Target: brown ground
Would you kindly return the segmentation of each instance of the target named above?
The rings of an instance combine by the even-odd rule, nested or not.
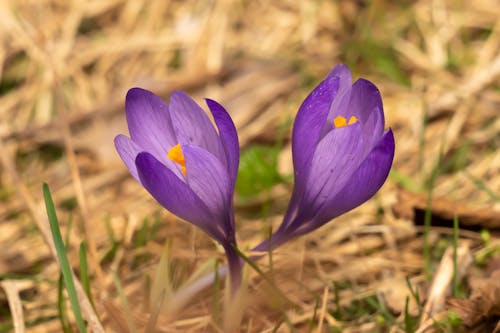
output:
[[[95,311],[82,299],[82,313],[96,332],[168,332],[218,332],[228,325],[239,326],[241,332],[387,332],[500,331],[500,116],[500,2],[493,0],[464,1],[444,0],[398,1],[229,1],[101,0],[79,1],[36,0],[5,0],[0,2],[0,331],[62,332],[57,304],[59,268],[50,249],[50,236],[42,198],[41,183],[48,182],[56,202],[64,236],[71,219],[69,258],[78,276],[78,246],[85,240],[93,278],[91,282]],[[134,86],[146,87],[167,99],[173,89],[186,90],[200,102],[204,96],[218,100],[230,111],[238,128],[242,148],[276,142],[283,124],[292,118],[305,95],[338,62],[348,63],[355,75],[374,81],[383,94],[387,125],[396,133],[396,152],[393,172],[382,190],[366,204],[332,222],[320,230],[280,248],[274,255],[272,275],[267,260],[258,264],[274,280],[274,288],[253,270],[248,270],[248,291],[239,322],[238,306],[232,307],[230,325],[221,318],[213,290],[204,291],[179,313],[169,316],[161,310],[155,330],[145,327],[152,322],[148,295],[165,242],[170,241],[170,259],[175,266],[174,282],[185,281],[191,273],[211,259],[224,256],[204,234],[161,209],[130,176],[114,151],[113,136],[126,132],[123,103],[125,91]],[[246,249],[263,239],[270,224],[278,224],[292,185],[281,183],[249,199],[236,198],[239,242]],[[279,171],[284,175],[292,174],[288,131],[279,159]],[[146,242],[140,242],[144,218],[159,223]],[[424,241],[424,212],[432,213],[432,227]],[[454,216],[461,223],[457,247],[452,242]],[[461,291],[452,298],[454,271],[459,279]],[[410,294],[407,278],[420,301]],[[424,248],[428,249],[429,260],[424,260]]]

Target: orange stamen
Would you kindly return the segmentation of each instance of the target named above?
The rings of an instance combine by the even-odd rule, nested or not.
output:
[[[334,125],[336,128],[343,127],[347,125],[346,118],[342,116],[336,116],[338,117],[334,118]]]
[[[186,169],[184,156],[182,152],[180,144],[177,144],[168,150],[168,154],[167,155],[169,159],[175,162],[181,166],[181,170],[184,175],[186,175]]]
[[[348,123],[345,117],[341,116],[337,116],[333,121],[335,127],[337,128],[344,127],[348,125],[350,125],[356,122],[357,121],[357,117],[353,116],[350,117]]]

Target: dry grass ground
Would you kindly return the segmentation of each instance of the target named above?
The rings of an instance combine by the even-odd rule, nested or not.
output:
[[[204,234],[161,209],[130,176],[114,151],[113,136],[126,132],[123,101],[127,89],[134,86],[146,87],[167,99],[172,90],[184,89],[200,101],[205,96],[220,101],[230,112],[238,128],[242,150],[260,146],[270,156],[283,128],[287,127],[277,161],[281,176],[292,174],[288,125],[307,92],[338,62],[348,63],[356,77],[363,76],[375,82],[383,94],[387,125],[395,131],[396,153],[393,171],[381,191],[367,203],[309,235],[285,245],[274,253],[272,269],[266,259],[258,264],[273,280],[274,288],[253,270],[248,270],[248,291],[240,324],[240,332],[483,332],[500,331],[500,196],[500,3],[495,0],[461,1],[447,0],[393,1],[232,1],[99,0],[79,1],[45,0],[2,0],[0,10],[0,332],[61,332],[64,319],[74,320],[66,303],[58,303],[59,268],[52,250],[41,190],[43,181],[51,186],[64,236],[69,239],[68,256],[79,277],[79,245],[86,242],[94,309],[82,299],[83,315],[95,332],[144,332],[153,309],[148,302],[152,281],[166,241],[170,242],[169,257],[174,268],[173,283],[186,280],[193,271],[215,258],[223,259],[222,253]],[[289,181],[270,181],[259,194],[243,182],[236,197],[239,243],[247,249],[264,238],[270,225],[278,224],[292,187]],[[218,301],[213,288],[196,296],[184,309],[172,317],[160,312],[155,332],[220,332],[223,326]],[[246,179],[263,176],[251,168],[262,161],[247,155]],[[453,242],[453,218],[460,223],[458,242]],[[425,218],[433,224],[426,229]]]

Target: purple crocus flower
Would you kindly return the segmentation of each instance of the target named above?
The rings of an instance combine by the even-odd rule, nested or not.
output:
[[[162,206],[179,217],[199,227],[223,246],[227,254],[232,290],[238,288],[241,278],[241,262],[234,248],[236,244],[233,205],[233,195],[239,161],[239,145],[235,126],[226,110],[215,101],[209,99],[205,100],[218,128],[218,133],[205,113],[186,93],[178,91],[171,95],[170,104],[166,104],[161,98],[146,90],[135,88],[128,90],[126,98],[126,115],[130,136],[118,135],[115,139],[116,149],[132,175]]]
[[[320,227],[332,219],[362,204],[374,195],[385,182],[392,164],[395,146],[393,134],[390,128],[384,132],[384,116],[381,96],[376,86],[367,80],[361,78],[352,84],[351,74],[347,66],[341,64],[333,68],[324,80],[310,93],[301,106],[295,119],[292,136],[292,144],[295,184],[289,206],[282,223],[271,239],[273,248],[297,236],[302,235]],[[264,242],[255,249],[264,251],[270,243]]]

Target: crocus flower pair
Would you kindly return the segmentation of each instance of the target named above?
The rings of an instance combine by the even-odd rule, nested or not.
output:
[[[232,289],[239,287],[241,276],[241,262],[235,250],[236,244],[233,205],[233,194],[239,162],[239,146],[235,127],[229,115],[223,107],[208,98],[206,102],[214,118],[218,133],[213,126],[206,114],[194,101],[182,92],[173,93],[168,105],[155,95],[145,90],[134,88],[128,92],[126,100],[126,114],[131,139],[119,134],[115,140],[117,150],[134,178],[140,182],[160,204],[179,217],[201,228],[224,247],[227,256]],[[310,94],[299,109],[293,126],[292,143],[295,183],[291,199],[282,224],[270,239],[257,246],[255,250],[266,250],[270,245],[274,248],[300,235],[310,232],[336,217],[358,206],[374,195],[386,180],[394,155],[394,138],[391,130],[384,131],[384,118],[382,102],[378,89],[369,81],[360,78],[353,85],[350,70],[345,65],[337,65]]]

